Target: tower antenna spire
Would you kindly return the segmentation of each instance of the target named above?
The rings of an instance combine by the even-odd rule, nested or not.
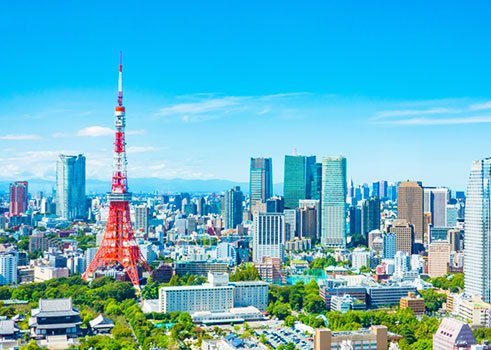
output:
[[[118,106],[122,107],[122,97],[123,99],[122,92],[122,51],[120,51],[120,58],[119,73],[118,92]]]

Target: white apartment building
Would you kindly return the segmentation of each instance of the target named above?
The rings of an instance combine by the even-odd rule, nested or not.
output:
[[[15,255],[0,255],[0,285],[6,285],[14,283],[17,283],[17,261]]]

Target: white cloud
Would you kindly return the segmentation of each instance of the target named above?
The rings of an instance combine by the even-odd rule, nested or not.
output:
[[[215,111],[222,110],[230,107],[237,106],[241,101],[245,99],[244,97],[223,97],[225,98],[205,100],[199,102],[187,103],[178,104],[170,107],[161,108],[157,115],[163,116],[195,114],[200,114]]]
[[[114,130],[110,128],[98,126],[92,126],[84,128],[78,131],[77,136],[84,136],[95,137],[112,135],[114,134]]]
[[[150,146],[144,147],[146,146],[131,146],[126,149],[127,153],[142,153],[152,151],[158,150],[154,147]]]
[[[416,118],[397,120],[392,120],[375,122],[378,124],[403,125],[413,126],[422,125],[455,125],[470,124],[487,123],[491,123],[491,116],[471,116],[473,117],[451,118]]]
[[[401,110],[394,110],[382,111],[376,114],[376,119],[381,118],[396,117],[404,116],[427,115],[441,114],[450,113],[458,113],[462,111],[460,110],[445,108],[430,108],[432,109],[417,110],[413,109]]]
[[[469,106],[469,110],[476,111],[480,110],[484,110],[491,109],[491,101],[489,101],[487,102],[475,104]]]
[[[16,135],[12,134],[8,134],[10,135],[6,135],[0,136],[0,139],[7,140],[31,140],[40,139],[40,137],[39,135],[29,134],[18,134]]]

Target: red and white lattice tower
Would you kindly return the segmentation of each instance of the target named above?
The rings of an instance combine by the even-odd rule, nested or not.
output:
[[[150,267],[141,253],[134,236],[130,215],[129,202],[132,198],[132,194],[128,191],[126,167],[125,136],[125,109],[122,104],[122,62],[120,62],[119,71],[119,84],[118,105],[115,111],[116,120],[115,125],[116,130],[112,181],[111,192],[107,195],[110,202],[109,214],[103,240],[95,256],[81,278],[86,279],[92,275],[98,268],[102,266],[106,267],[117,263],[121,264],[135,287],[139,288],[139,278],[137,268],[137,264],[141,264],[146,270],[151,271]]]

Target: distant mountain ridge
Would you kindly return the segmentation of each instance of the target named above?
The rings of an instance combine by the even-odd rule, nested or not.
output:
[[[208,179],[204,180],[198,179],[182,179],[178,178],[172,179],[150,178],[132,178],[128,180],[130,191],[137,193],[141,192],[146,193],[156,192],[161,193],[176,193],[180,192],[203,193],[221,193],[235,186],[240,186],[243,192],[249,193],[249,183],[245,182],[236,182],[228,180],[216,179]],[[50,194],[56,185],[55,181],[39,179],[28,179],[29,193],[34,193],[40,191]],[[86,184],[86,188],[87,194],[94,193],[105,193],[109,191],[111,183],[110,180],[106,181],[91,179],[87,179]],[[0,181],[0,192],[8,192],[11,181]],[[281,195],[283,188],[283,183],[274,184],[274,192]]]

